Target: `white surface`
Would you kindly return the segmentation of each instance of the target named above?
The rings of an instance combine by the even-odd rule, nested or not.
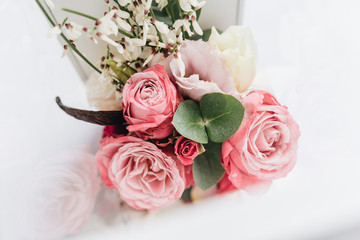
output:
[[[225,196],[212,198],[190,205],[179,204],[144,216],[138,216],[124,223],[122,215],[106,221],[95,215],[79,234],[69,239],[181,239],[197,237],[204,239],[360,239],[360,183],[358,147],[359,125],[358,89],[359,85],[360,41],[360,2],[356,0],[339,1],[249,0],[245,4],[244,23],[251,27],[259,48],[259,69],[257,80],[262,83],[266,79],[281,102],[287,105],[300,126],[302,131],[296,168],[288,177],[274,182],[270,190],[262,195],[248,195],[241,192]],[[0,92],[0,133],[1,157],[0,178],[1,211],[6,214],[0,223],[3,239],[18,239],[19,228],[12,218],[17,209],[11,204],[16,192],[21,191],[12,179],[13,174],[21,175],[27,165],[35,163],[65,150],[86,144],[95,151],[101,128],[71,119],[55,107],[54,96],[61,95],[65,104],[81,107],[86,106],[83,87],[80,79],[68,60],[59,58],[62,50],[56,40],[46,38],[47,24],[33,1],[25,0],[0,0],[0,20],[3,24],[0,41],[0,64],[2,72]]]

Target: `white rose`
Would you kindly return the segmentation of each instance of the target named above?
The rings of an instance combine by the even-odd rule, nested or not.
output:
[[[52,239],[58,239],[70,234],[77,233],[82,226],[87,222],[94,207],[97,196],[100,190],[100,177],[98,176],[96,162],[93,155],[80,151],[71,151],[59,155],[41,163],[28,170],[28,176],[20,186],[21,191],[18,197],[18,215],[17,217],[22,235],[29,239],[43,240]]]
[[[95,107],[99,110],[109,111],[116,110],[122,110],[122,98],[119,91],[118,93],[115,86],[112,82],[112,77],[103,78],[98,73],[94,72],[95,73],[91,74],[86,84],[87,90],[87,98],[89,103],[91,107]]]
[[[209,41],[212,45],[216,47],[224,54],[226,61],[226,66],[230,69],[232,78],[234,79],[235,85],[238,91],[242,92],[246,91],[251,84],[255,76],[257,48],[250,29],[244,26],[231,26],[220,35],[213,26],[211,34]]]

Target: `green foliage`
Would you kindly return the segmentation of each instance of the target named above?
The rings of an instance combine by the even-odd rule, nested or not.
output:
[[[220,159],[220,154],[222,143],[217,143],[209,142],[205,147],[206,151],[198,156],[198,157],[194,159],[193,168],[193,174],[196,185],[200,187],[202,190],[206,190],[218,183],[223,176],[225,172],[221,164]]]
[[[174,116],[172,123],[177,131],[183,136],[194,141],[205,144],[208,143],[209,139],[214,142],[223,142],[230,138],[238,130],[243,118],[245,109],[241,103],[233,96],[220,93],[205,94],[200,101],[200,104],[192,100],[186,100],[180,104]]]
[[[208,139],[203,121],[203,119],[200,111],[199,106],[195,101],[191,100],[186,100],[180,104],[173,118],[173,122],[172,123],[175,127],[178,132],[183,136],[194,141],[201,143],[207,143]]]

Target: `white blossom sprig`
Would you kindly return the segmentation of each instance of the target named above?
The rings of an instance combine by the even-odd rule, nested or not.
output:
[[[88,37],[96,44],[99,40],[107,43],[108,49],[101,62],[101,73],[106,79],[111,75],[114,79],[114,83],[119,90],[123,84],[131,74],[142,70],[149,64],[172,55],[176,56],[184,39],[191,37],[195,33],[202,35],[202,31],[197,21],[199,16],[200,10],[206,2],[204,1],[199,2],[196,0],[174,0],[172,1],[164,0],[120,0],[105,0],[108,8],[103,17],[97,18],[81,12],[65,8],[61,10],[93,20],[95,24],[91,27],[84,27],[65,19],[62,24],[55,25],[49,32],[49,35],[62,35],[67,37],[71,48],[77,50],[74,42],[84,34]],[[158,19],[158,13],[162,14],[161,20]],[[164,22],[164,17],[169,20]]]

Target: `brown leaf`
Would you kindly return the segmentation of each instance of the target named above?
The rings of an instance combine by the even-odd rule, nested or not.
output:
[[[69,115],[72,116],[77,119],[87,122],[100,125],[121,125],[125,127],[126,122],[124,119],[123,115],[123,111],[96,111],[84,110],[68,107],[62,104],[62,103],[59,97],[56,97],[56,102],[61,109]]]

